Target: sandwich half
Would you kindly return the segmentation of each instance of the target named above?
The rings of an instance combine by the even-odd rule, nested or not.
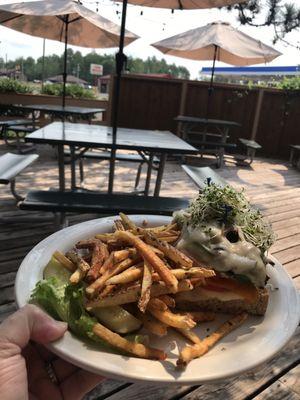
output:
[[[180,250],[193,258],[196,264],[212,269],[216,272],[216,276],[205,280],[205,284],[197,287],[190,292],[178,293],[176,297],[176,306],[183,310],[203,310],[228,313],[239,313],[243,311],[256,315],[264,315],[267,308],[269,296],[268,291],[265,286],[268,279],[266,268],[269,261],[266,255],[267,251],[274,241],[274,235],[270,226],[263,218],[259,211],[250,206],[243,193],[236,191],[231,186],[221,187],[211,184],[204,189],[186,210],[175,213],[174,219],[181,227],[181,236],[176,246]]]

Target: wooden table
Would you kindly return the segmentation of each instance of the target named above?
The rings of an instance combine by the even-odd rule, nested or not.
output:
[[[59,188],[62,192],[65,188],[64,144],[70,146],[71,160],[74,160],[76,151],[79,148],[89,149],[90,148],[106,148],[110,149],[113,158],[117,149],[130,150],[148,154],[149,158],[145,192],[148,193],[151,180],[151,176],[153,160],[155,155],[159,159],[159,163],[154,192],[154,197],[159,195],[167,154],[173,154],[185,155],[190,154],[197,154],[198,150],[168,131],[156,131],[118,128],[117,141],[114,146],[112,139],[112,127],[81,124],[76,124],[60,122],[56,122],[42,128],[27,136],[25,140],[32,143],[47,144],[57,146],[58,152],[59,184]],[[114,158],[111,164],[108,188],[109,193],[113,192],[114,165]],[[76,179],[75,174],[75,163],[71,161],[71,187],[74,188]]]
[[[66,106],[64,107],[60,105],[39,104],[35,105],[34,104],[30,105],[21,105],[15,104],[11,106],[17,110],[26,111],[30,111],[32,114],[33,123],[36,119],[35,115],[35,111],[39,111],[51,115],[52,121],[56,117],[62,119],[66,117],[72,117],[72,121],[75,122],[78,120],[78,117],[88,119],[89,123],[90,123],[93,116],[98,113],[102,113],[107,110],[100,108],[93,108],[74,106]]]
[[[226,143],[229,136],[230,129],[236,127],[241,127],[239,123],[232,121],[214,119],[210,119],[179,115],[174,120],[179,123],[179,132],[181,137],[193,145],[199,147],[199,151],[201,154],[210,153],[209,148],[215,147],[217,150],[217,154],[219,158],[219,167],[224,166],[224,155],[226,147],[233,147],[236,145],[228,144]],[[214,129],[217,133],[210,132],[209,129]],[[199,134],[201,137],[199,140]]]

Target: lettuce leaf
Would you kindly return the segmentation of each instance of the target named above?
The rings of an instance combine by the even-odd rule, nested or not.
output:
[[[53,276],[46,280],[42,280],[38,282],[35,288],[32,293],[31,298],[31,302],[39,304],[43,309],[55,319],[67,322],[68,314],[68,305],[64,298],[66,285],[62,284],[60,280]]]

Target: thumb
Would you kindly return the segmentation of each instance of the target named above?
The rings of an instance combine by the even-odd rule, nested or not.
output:
[[[36,306],[32,305],[27,305],[22,308],[7,318],[0,326],[0,341],[7,341],[21,348],[24,348],[30,340],[43,344],[53,341],[63,336],[63,335],[67,329],[67,324],[63,322],[57,322]]]

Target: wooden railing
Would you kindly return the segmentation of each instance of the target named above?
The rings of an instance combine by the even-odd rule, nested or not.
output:
[[[42,95],[24,94],[6,93],[4,94],[0,94],[0,104],[20,104],[24,105],[39,104],[62,105],[62,98],[59,96]],[[95,108],[102,108],[107,110],[108,106],[108,101],[92,99],[79,99],[68,97],[66,99],[66,105],[71,106],[77,106]],[[106,111],[103,115],[103,123],[106,123],[107,120]]]

